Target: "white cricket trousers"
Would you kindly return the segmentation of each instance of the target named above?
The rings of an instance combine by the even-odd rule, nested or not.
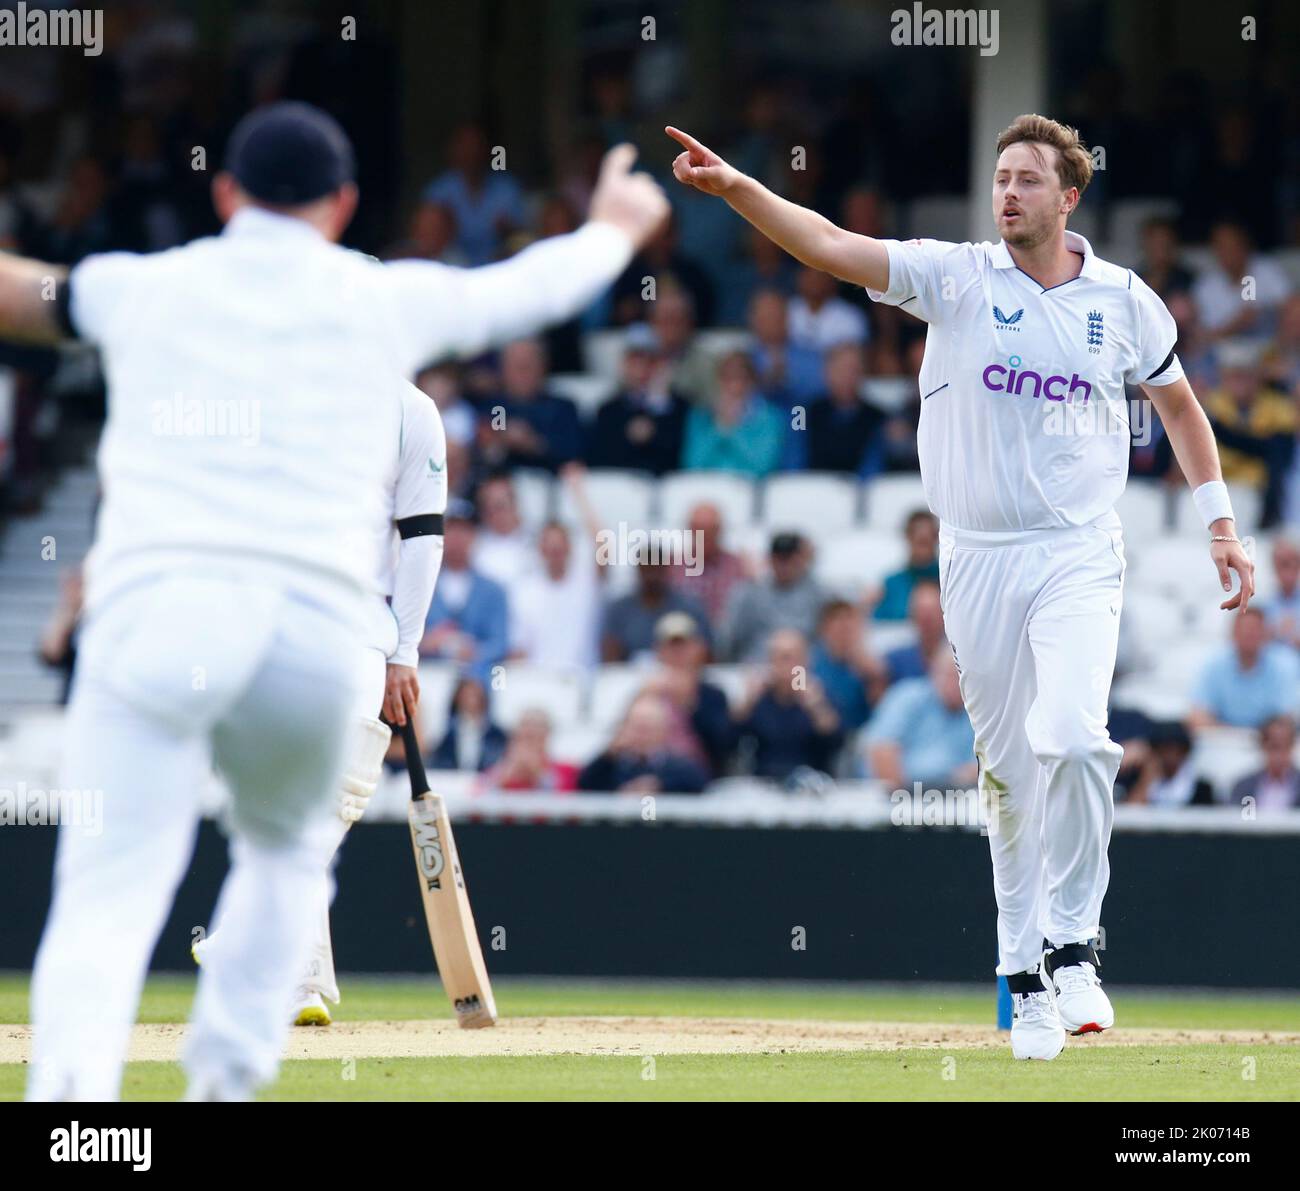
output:
[[[1113,785],[1123,752],[1107,735],[1108,702],[1117,648],[1125,563],[1119,517],[1112,512],[1085,526],[1015,533],[973,532],[940,527],[940,565],[942,601],[948,637],[957,660],[963,699],[974,730],[981,794],[987,800],[998,918],[999,974],[1020,973],[1039,965],[1045,937],[1055,945],[1088,940],[1099,935],[1101,906],[1110,876],[1107,854],[1113,819]]]
[[[121,590],[91,616],[84,628],[67,725],[60,788],[102,792],[102,829],[60,826],[52,906],[38,953],[32,985],[34,1040],[28,1099],[113,1100],[119,1095],[122,1067],[149,960],[191,856],[210,763],[223,773],[231,790],[232,866],[219,897],[222,938],[204,959],[184,1060],[191,1084],[245,1094],[275,1077],[287,1032],[286,1008],[306,958],[312,918],[326,875],[310,836],[322,817],[333,815],[357,673],[357,621],[349,622],[345,605],[296,594],[279,582],[218,570],[190,571]]]

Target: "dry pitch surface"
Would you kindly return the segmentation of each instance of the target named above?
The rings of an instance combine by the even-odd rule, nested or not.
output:
[[[453,1022],[425,1020],[338,1022],[325,1029],[294,1029],[285,1055],[290,1060],[566,1055],[603,1056],[766,1054],[863,1051],[886,1052],[908,1049],[977,1049],[1006,1047],[1006,1036],[991,1028],[968,1024],[950,1024],[620,1016],[503,1018],[493,1029],[461,1030]],[[1213,1044],[1247,1045],[1300,1044],[1300,1032],[1251,1030],[1162,1029],[1122,1029],[1069,1040],[1069,1048]],[[136,1027],[129,1056],[132,1061],[177,1061],[186,1027],[175,1024],[145,1024]],[[30,1056],[30,1028],[11,1025],[0,1027],[0,1063],[24,1063]]]

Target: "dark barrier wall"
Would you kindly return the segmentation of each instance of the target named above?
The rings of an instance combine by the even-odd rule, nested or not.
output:
[[[456,828],[460,851],[490,969],[497,974],[957,981],[992,979],[995,947],[993,898],[986,839],[960,831],[718,828],[659,825],[466,825]],[[1293,836],[1123,833],[1111,845],[1113,876],[1105,911],[1104,975],[1115,982],[1149,985],[1300,988],[1300,949],[1295,944],[1300,840]],[[405,824],[363,824],[353,831],[341,859],[334,917],[337,965],[341,971],[429,971],[432,964]],[[47,902],[54,831],[28,827],[0,829],[0,885],[9,906],[24,906],[26,913],[0,915],[0,969],[30,968]],[[156,968],[188,970],[191,931],[208,919],[225,866],[225,842],[213,824],[204,824],[192,867],[154,957]]]

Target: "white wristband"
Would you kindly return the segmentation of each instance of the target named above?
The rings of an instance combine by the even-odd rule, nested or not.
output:
[[[1193,501],[1202,520],[1208,529],[1216,520],[1226,518],[1235,520],[1226,484],[1222,481],[1210,481],[1199,486],[1192,493]]]

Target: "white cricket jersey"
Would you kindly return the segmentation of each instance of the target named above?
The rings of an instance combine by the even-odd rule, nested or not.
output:
[[[70,272],[71,322],[80,336],[101,345],[108,382],[108,415],[98,458],[104,494],[94,547],[87,561],[88,605],[92,607],[112,590],[198,559],[233,559],[238,567],[276,567],[301,588],[321,595],[370,591],[386,572],[376,528],[392,520],[383,500],[394,448],[403,429],[402,376],[439,357],[471,354],[582,310],[625,266],[633,246],[619,229],[599,223],[537,244],[505,262],[470,271],[417,260],[386,265],[328,242],[305,222],[248,207],[231,219],[223,234],[155,255],[117,253],[89,257]]]
[[[410,666],[418,663],[418,646],[441,558],[441,541],[426,566],[416,562],[401,570],[403,543],[398,522],[444,514],[447,498],[446,441],[440,414],[433,400],[413,384],[403,381],[398,386],[399,428],[386,453],[381,505],[372,528],[376,569],[371,587],[376,594],[364,633],[366,644],[390,659]],[[406,549],[431,546],[427,525]]]
[[[1126,385],[1172,383],[1184,374],[1174,351],[1176,328],[1173,318],[1153,291],[1133,272],[1097,258],[1085,238],[1066,231],[1066,247],[1084,257],[1082,272],[1074,280],[1046,289],[1018,269],[1005,243],[956,244],[932,240],[888,241],[889,290],[868,292],[871,298],[902,308],[930,323],[920,378],[921,406],[917,445],[927,501],[942,522],[954,528],[985,531],[1018,531],[1088,524],[1112,509],[1126,483],[1130,438]]]
[[[400,520],[445,512],[447,499],[446,444],[440,416],[434,401],[415,385],[403,381],[399,388],[400,420],[399,434],[392,442],[385,464],[384,499],[382,511],[374,526],[377,563],[373,587],[382,597],[392,596],[400,549],[400,538],[396,523]]]

